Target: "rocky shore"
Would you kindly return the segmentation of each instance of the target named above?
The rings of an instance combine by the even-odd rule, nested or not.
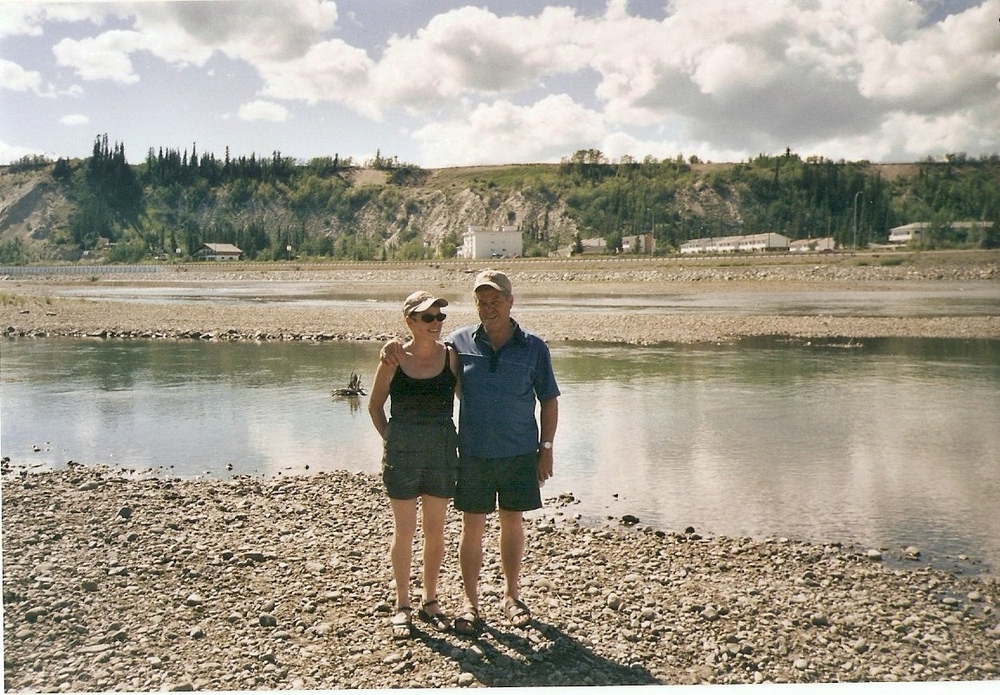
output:
[[[961,576],[925,568],[892,570],[868,550],[779,539],[703,537],[693,529],[653,529],[614,521],[603,527],[583,527],[574,516],[572,496],[547,500],[547,514],[529,522],[523,596],[535,615],[531,626],[517,630],[503,620],[499,607],[502,579],[495,551],[496,527],[491,526],[484,576],[484,633],[474,640],[422,626],[408,642],[392,641],[388,626],[392,605],[391,577],[386,556],[392,521],[376,476],[344,472],[292,478],[215,480],[151,479],[72,464],[63,470],[33,475],[8,472],[3,481],[3,567],[5,691],[16,692],[303,689],[439,687],[943,681],[1000,680],[1000,580]],[[454,554],[460,521],[450,512],[441,600],[447,610],[459,607],[461,587]]]
[[[61,470],[31,475],[5,461],[2,486],[4,675],[6,692],[305,689],[940,681],[1000,681],[1000,579],[917,566],[891,567],[872,549],[774,539],[714,537],[705,529],[656,529],[623,517],[598,526],[580,523],[571,494],[547,500],[544,514],[529,521],[523,596],[535,615],[531,627],[515,630],[500,615],[502,577],[495,548],[497,528],[490,526],[483,586],[486,629],[478,640],[421,627],[412,640],[394,643],[389,632],[393,593],[387,555],[392,520],[377,476],[345,472],[279,478],[168,479],[71,463]],[[402,289],[425,288],[451,298],[467,297],[470,269],[454,263],[401,267],[187,269],[132,277],[0,277],[0,328],[7,337],[75,336],[96,339],[297,340],[381,340],[402,330],[397,310],[372,307],[325,310],[277,304],[162,304],[73,297],[83,287],[139,287],[166,284],[208,288],[229,283],[314,282],[351,296],[396,301]],[[999,280],[997,253],[929,257],[899,264],[841,258],[771,265],[675,261],[660,263],[512,263],[509,270],[519,297],[556,296],[582,301],[603,294],[872,290],[920,286],[993,287]],[[522,322],[548,339],[636,343],[725,341],[758,335],[859,338],[890,336],[1000,339],[1000,316],[651,315],[568,311],[528,313]],[[461,588],[456,559],[459,517],[451,511],[440,600],[447,611],[460,607]],[[475,317],[458,301],[449,310],[457,326]]]

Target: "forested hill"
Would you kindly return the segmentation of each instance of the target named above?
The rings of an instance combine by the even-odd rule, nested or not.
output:
[[[0,264],[88,258],[112,262],[189,258],[203,243],[233,243],[250,259],[267,260],[286,258],[411,259],[452,256],[468,225],[516,225],[524,235],[525,255],[545,255],[588,238],[603,238],[612,251],[624,236],[653,232],[659,252],[670,253],[686,239],[774,231],[794,239],[833,236],[843,245],[852,245],[856,227],[858,245],[885,242],[890,228],[912,222],[932,223],[924,242],[937,247],[996,246],[1000,199],[1000,156],[971,160],[962,155],[911,164],[875,164],[800,157],[792,152],[729,164],[702,163],[695,158],[608,161],[598,150],[580,151],[557,163],[428,170],[380,156],[362,165],[332,156],[302,162],[273,153],[270,157],[217,155],[198,151],[150,150],[142,163],[129,163],[123,143],[110,144],[106,136],[96,139],[91,157],[81,160],[25,158],[0,170]],[[993,227],[974,231],[950,224],[961,221],[989,221]]]

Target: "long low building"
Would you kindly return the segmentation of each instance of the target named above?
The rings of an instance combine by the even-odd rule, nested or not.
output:
[[[889,229],[888,241],[891,244],[921,243],[923,237],[932,227],[931,222],[916,222]],[[986,229],[992,226],[993,222],[973,221],[961,221],[948,223],[946,226],[952,229]]]
[[[761,233],[750,235],[702,238],[690,240],[681,244],[680,253],[684,254],[707,253],[726,253],[789,250],[790,239],[783,235],[775,233]]]
[[[234,245],[226,243],[205,243],[195,252],[195,257],[202,260],[215,261],[226,261],[241,260],[243,255],[243,251]]]
[[[827,252],[836,250],[837,246],[834,237],[821,237],[823,238],[800,239],[791,241],[789,245],[789,252],[794,253]]]

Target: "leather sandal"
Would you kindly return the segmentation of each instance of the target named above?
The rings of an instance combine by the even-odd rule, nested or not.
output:
[[[483,626],[483,622],[479,615],[477,610],[470,606],[465,608],[461,614],[455,617],[454,624],[454,631],[459,634],[472,637],[478,636],[481,632]]]
[[[504,600],[503,608],[504,614],[513,626],[518,627],[525,627],[531,622],[531,616],[530,611],[524,603],[518,599],[509,597]]]
[[[390,623],[392,638],[398,640],[409,639],[412,635],[412,624],[411,615],[412,609],[408,606],[398,606],[395,615],[391,618]]]
[[[430,624],[439,631],[444,632],[451,629],[452,624],[448,616],[441,611],[440,609],[432,613],[425,610],[431,606],[439,606],[439,602],[437,598],[422,602],[421,607],[418,612],[418,617],[422,620]]]

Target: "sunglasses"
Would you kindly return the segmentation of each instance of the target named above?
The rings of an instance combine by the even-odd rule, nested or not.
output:
[[[419,315],[419,319],[425,323],[432,323],[435,321],[442,322],[446,319],[447,315],[443,313],[432,314],[428,313],[423,314]],[[418,318],[414,316],[413,318]]]

